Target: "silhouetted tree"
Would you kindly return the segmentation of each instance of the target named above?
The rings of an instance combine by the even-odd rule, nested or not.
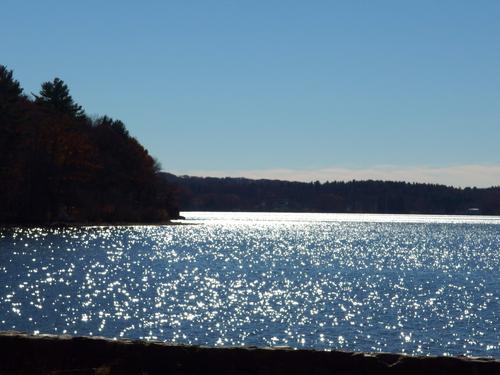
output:
[[[13,78],[13,70],[8,70],[6,66],[0,64],[0,101],[4,102],[5,101],[9,101],[16,100],[20,98],[23,91],[18,81]]]
[[[16,126],[23,114],[22,108],[19,102],[26,98],[22,94],[22,89],[18,81],[13,78],[13,72],[3,65],[0,65],[0,156],[0,178],[5,178],[7,173],[10,173],[10,168],[8,167],[12,162],[14,148],[19,139],[18,130]],[[7,180],[1,181],[5,184]]]
[[[70,95],[68,86],[59,78],[55,78],[52,82],[48,81],[43,83],[39,95],[35,95],[37,103],[42,104],[62,113],[64,113],[76,118],[82,118],[86,116],[81,106],[75,103],[71,95]]]

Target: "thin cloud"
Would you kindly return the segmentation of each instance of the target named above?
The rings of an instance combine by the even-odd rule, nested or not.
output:
[[[335,167],[316,169],[278,169],[234,170],[197,170],[179,173],[195,176],[228,177],[245,177],[255,179],[274,179],[309,182],[318,180],[322,182],[327,181],[374,180],[399,181],[443,184],[460,187],[483,187],[500,186],[500,166],[490,165],[456,165],[458,166],[440,167],[414,166],[410,167],[386,166],[377,166],[369,168],[349,168]]]

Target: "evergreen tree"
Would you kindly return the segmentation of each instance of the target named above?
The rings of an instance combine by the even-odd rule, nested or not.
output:
[[[13,78],[13,71],[7,69],[5,65],[0,65],[0,154],[2,157],[0,161],[0,181],[4,183],[5,179],[4,174],[12,156],[12,146],[16,141],[16,137],[15,124],[23,112],[20,105],[23,91],[18,81]]]
[[[0,65],[0,99],[2,102],[7,101],[14,101],[18,99],[21,95],[23,91],[18,81],[13,79],[13,71],[7,69],[5,65]]]
[[[69,115],[76,118],[84,118],[85,114],[81,106],[75,103],[71,95],[70,95],[68,86],[59,78],[55,78],[52,82],[44,82],[38,96],[36,96],[36,102],[45,105],[58,111]]]

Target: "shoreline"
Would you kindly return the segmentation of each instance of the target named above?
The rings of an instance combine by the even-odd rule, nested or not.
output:
[[[125,221],[111,222],[65,222],[61,221],[57,222],[47,223],[40,222],[40,223],[31,222],[21,223],[0,223],[0,230],[4,229],[19,228],[66,228],[109,227],[155,226],[171,226],[194,225],[199,225],[202,223],[184,222],[187,219],[183,216],[166,221],[154,222],[129,222]],[[298,214],[351,215],[380,216],[408,216],[415,217],[419,216],[442,217],[462,217],[470,220],[479,219],[487,219],[496,220],[500,219],[500,215],[491,215],[479,214],[475,215],[467,214],[451,214],[419,213],[414,212],[406,213],[385,213],[359,212],[333,212],[287,211],[241,211],[237,210],[227,211],[222,211],[194,210],[192,211],[182,211],[192,213],[227,213],[270,214]]]
[[[130,340],[118,340],[99,337],[78,337],[41,334],[36,336],[14,331],[0,332],[0,373],[15,374],[159,374],[167,373],[186,374],[324,374],[332,373],[345,374],[370,374],[374,373],[427,375],[436,374],[500,374],[500,359],[491,358],[439,356],[415,356],[393,353],[372,353],[337,351],[321,351],[285,348],[227,347],[208,347],[181,345],[152,341]]]
[[[151,227],[156,226],[172,226],[195,225],[199,225],[195,223],[183,222],[178,222],[178,220],[184,220],[182,219],[175,219],[174,218],[175,222],[171,221],[165,222],[152,223],[130,222],[104,223],[62,223],[46,224],[40,223],[38,224],[34,223],[24,224],[20,223],[16,224],[0,224],[0,230],[4,229],[21,228],[41,228],[48,229],[71,228],[81,228],[104,227],[122,227],[145,226]]]

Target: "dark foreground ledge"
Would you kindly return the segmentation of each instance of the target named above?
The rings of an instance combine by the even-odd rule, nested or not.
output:
[[[133,341],[122,340],[118,341],[101,338],[58,336],[46,335],[32,336],[15,332],[0,333],[0,374],[173,374],[375,374],[416,374],[421,375],[440,374],[500,374],[500,361],[491,359],[452,357],[415,357],[396,354],[375,354],[334,351],[330,352],[306,350],[241,348],[213,348],[173,345],[155,342]]]

